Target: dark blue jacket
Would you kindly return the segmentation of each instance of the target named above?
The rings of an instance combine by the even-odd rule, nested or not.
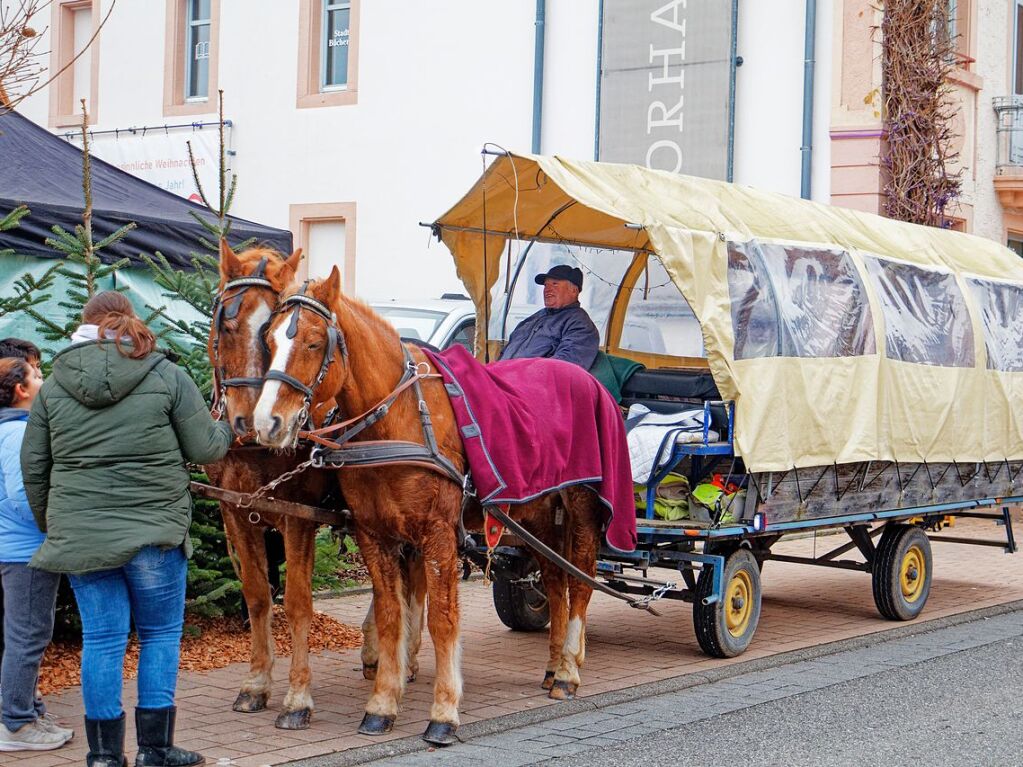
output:
[[[587,313],[577,302],[559,309],[542,309],[524,320],[514,329],[499,359],[530,358],[553,358],[574,363],[588,370],[595,360],[599,346],[599,332]]]

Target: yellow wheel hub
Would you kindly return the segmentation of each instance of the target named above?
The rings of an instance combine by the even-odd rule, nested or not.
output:
[[[739,638],[747,631],[752,613],[753,606],[752,602],[753,588],[750,576],[744,571],[739,571],[732,577],[725,591],[725,616],[727,631],[734,637]]]
[[[906,601],[912,603],[919,599],[923,591],[926,580],[926,562],[923,552],[918,546],[914,545],[908,549],[903,558],[900,569],[900,582],[902,594]]]

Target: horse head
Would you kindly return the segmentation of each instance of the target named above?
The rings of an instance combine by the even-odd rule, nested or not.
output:
[[[253,414],[267,364],[262,331],[278,301],[278,296],[292,283],[301,258],[301,248],[287,258],[272,249],[253,247],[236,254],[222,238],[220,245],[220,282],[215,303],[208,342],[208,351],[213,369],[215,406],[226,418],[236,435],[243,439],[252,432]]]
[[[332,400],[344,384],[347,373],[347,346],[338,322],[341,301],[340,275],[336,266],[326,279],[307,282],[282,297],[264,333],[270,360],[263,387],[254,413],[257,438],[261,444],[276,448],[288,448],[296,443],[299,430],[307,428],[310,414]]]

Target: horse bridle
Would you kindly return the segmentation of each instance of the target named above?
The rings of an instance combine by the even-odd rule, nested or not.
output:
[[[263,377],[239,377],[225,378],[224,370],[219,358],[219,348],[223,321],[236,319],[239,313],[244,293],[251,288],[262,288],[277,292],[272,283],[264,276],[268,260],[265,256],[259,262],[252,275],[227,281],[214,300],[214,309],[212,318],[213,374],[213,393],[214,399],[212,410],[214,418],[218,420],[223,417],[226,405],[226,396],[228,387],[261,389],[263,383]],[[238,290],[229,299],[225,298],[231,290]],[[260,328],[259,337],[262,343],[264,328]]]
[[[326,305],[306,294],[309,282],[305,281],[298,292],[284,298],[274,310],[266,327],[268,328],[275,315],[291,310],[292,314],[286,333],[287,338],[294,339],[297,334],[299,317],[303,309],[309,310],[324,321],[327,333],[327,345],[319,370],[311,386],[305,384],[294,377],[282,371],[269,369],[260,381],[260,385],[265,381],[275,380],[286,384],[303,394],[304,400],[302,409],[299,414],[299,422],[304,430],[312,428],[310,410],[315,391],[322,383],[339,350],[343,364],[347,363],[348,353],[347,344],[343,333],[337,324],[335,315]],[[263,338],[264,348],[269,352],[264,331]]]

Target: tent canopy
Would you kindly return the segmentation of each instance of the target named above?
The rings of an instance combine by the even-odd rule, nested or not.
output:
[[[0,212],[5,213],[21,204],[27,205],[32,211],[15,229],[0,233],[0,248],[10,248],[22,255],[51,258],[59,255],[44,242],[55,224],[71,232],[80,223],[83,206],[81,150],[13,111],[0,114]],[[198,238],[208,234],[190,213],[213,217],[207,209],[146,182],[94,157],[91,161],[94,239],[98,241],[129,222],[139,225],[121,240],[101,251],[105,259],[112,260],[128,257],[138,264],[139,254],[159,251],[177,268],[191,269],[189,254],[200,249]],[[285,253],[291,253],[292,237],[290,232],[232,217],[230,241],[239,242],[251,238]]]
[[[1023,459],[1023,260],[995,242],[965,234],[914,225],[735,185],[630,166],[526,155],[499,156],[466,195],[435,223],[477,308],[482,329],[516,270],[508,242],[535,240],[614,250],[627,262],[608,322],[606,349],[652,364],[692,364],[678,356],[634,354],[621,346],[623,307],[653,257],[659,261],[698,321],[708,365],[723,396],[736,402],[736,450],[751,471],[769,471],[871,460],[915,462],[995,461]]]

